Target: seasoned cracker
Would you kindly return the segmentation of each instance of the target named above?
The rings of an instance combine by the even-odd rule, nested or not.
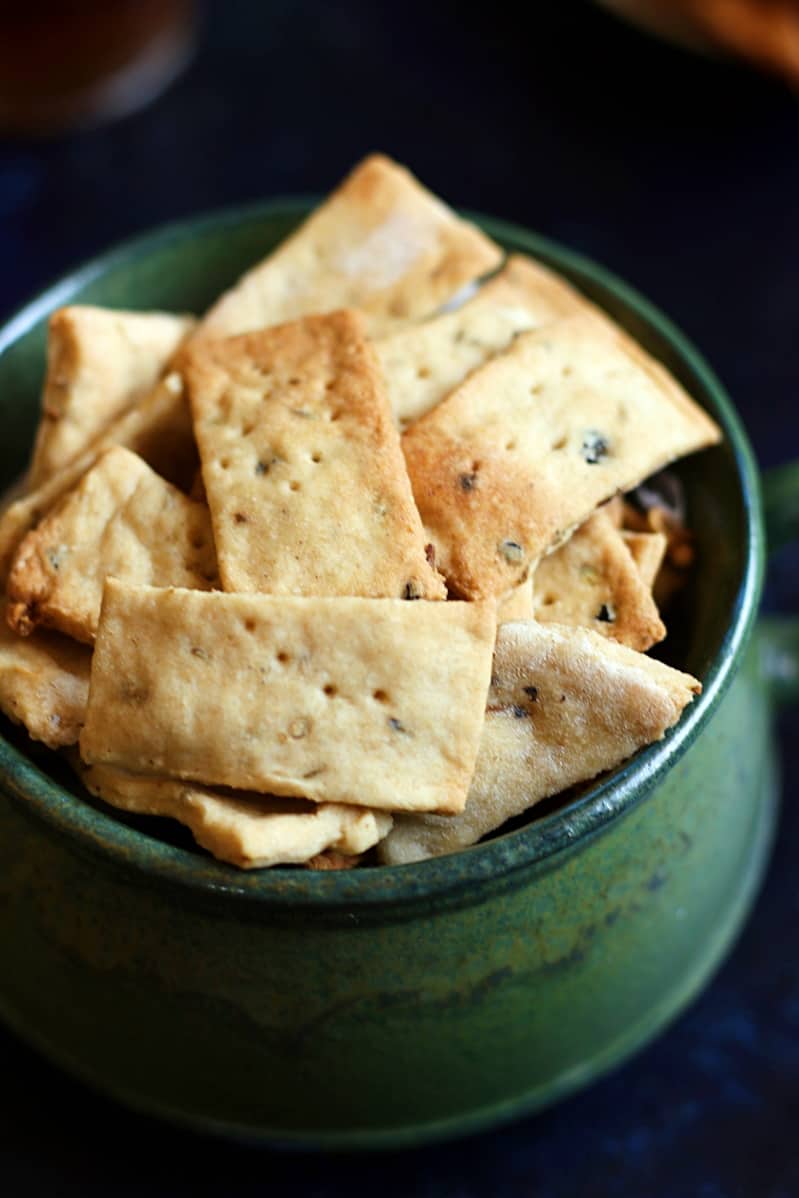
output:
[[[606,323],[584,313],[518,336],[508,350],[489,361],[403,435],[403,447],[420,515],[436,552],[436,561],[453,593],[469,599],[503,594],[527,575],[540,557],[565,539],[602,502],[618,491],[631,487],[670,460],[717,442],[721,433],[715,424],[677,385],[628,350],[626,341]]]
[[[217,568],[209,511],[204,504],[193,502],[151,470],[140,457],[118,446],[104,452],[75,489],[24,539],[15,556],[8,579],[8,622],[14,631],[27,636],[38,625],[57,629],[85,643],[92,643],[96,633],[105,578],[111,576],[131,582],[206,590],[217,584]]]
[[[47,372],[42,398],[42,416],[35,443],[29,477],[29,487],[36,488],[89,447],[108,424],[147,393],[157,381],[175,350],[196,323],[193,318],[157,312],[140,313],[77,305],[60,308],[50,318],[48,327]]]
[[[600,509],[575,531],[567,542],[539,562],[533,577],[533,615],[539,622],[584,626],[642,652],[665,637],[666,631],[651,593],[651,587],[645,584],[621,533],[614,525],[610,516]]]
[[[95,463],[102,452],[113,445],[121,445],[138,454],[161,475],[180,486],[189,484],[196,466],[196,451],[188,406],[184,398],[182,377],[176,372],[169,372],[141,401],[110,424],[89,449],[38,487],[9,505],[0,516],[0,585],[4,585],[15,552],[24,537],[82,477]]]
[[[475,369],[506,348],[518,333],[543,325],[581,310],[586,302],[575,291],[537,262],[522,255],[513,255],[498,273],[461,307],[378,339],[374,344],[386,378],[394,418],[403,430],[434,407]]]
[[[407,170],[382,155],[372,155],[360,163],[332,195],[307,218],[300,228],[218,300],[201,323],[200,335],[222,337],[349,306],[367,312],[372,334],[430,314],[471,281],[499,266],[503,252],[474,225],[461,219],[422,186]]]
[[[174,780],[143,777],[102,765],[86,766],[76,760],[74,764],[87,791],[116,808],[132,813],[173,818],[188,828],[198,844],[219,859],[244,869],[303,863],[315,868],[338,868],[333,857],[324,865],[318,864],[320,855],[342,854],[349,863],[379,841],[391,828],[392,818],[388,813],[330,803],[313,804],[303,799],[218,791]]]
[[[517,620],[532,619],[534,615],[533,584],[533,578],[529,577],[513,588],[498,601],[498,622],[503,623]]]
[[[652,591],[659,571],[664,559],[668,543],[666,535],[661,532],[637,532],[624,529],[621,533],[624,542],[635,563],[636,567],[645,586]]]
[[[234,338],[203,343],[186,352],[183,370],[191,401],[224,589],[237,592],[445,599],[446,587],[426,558],[424,536],[378,366],[358,313],[344,311],[313,317]]]
[[[0,619],[0,710],[15,723],[23,725],[32,738],[54,749],[76,743],[84,718],[88,696],[91,653],[86,647],[53,633],[38,633],[29,638],[23,639],[13,634],[4,621]]]
[[[389,836],[378,847],[378,856],[383,864],[400,864],[464,849],[543,799],[614,768],[645,745],[662,738],[702,687],[694,678],[586,629],[527,621],[502,625],[498,630],[491,687],[476,768],[464,811],[457,816],[399,815]]]
[[[384,809],[459,811],[463,807],[476,756],[489,680],[496,618],[493,604],[406,602],[388,599],[276,597],[134,587],[108,579],[94,655],[87,720],[80,743],[84,761],[217,785]]]

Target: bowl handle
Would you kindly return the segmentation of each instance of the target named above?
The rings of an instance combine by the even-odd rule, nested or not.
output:
[[[761,671],[768,682],[777,703],[785,703],[799,701],[799,616],[768,616],[761,619],[758,626],[758,636]],[[765,522],[769,554],[799,537],[799,462],[792,462],[765,472],[762,479]]]

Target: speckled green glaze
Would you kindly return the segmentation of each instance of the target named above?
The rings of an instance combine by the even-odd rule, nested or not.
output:
[[[459,855],[403,868],[314,875],[284,869],[245,874],[158,840],[88,803],[48,754],[29,757],[18,738],[0,741],[0,1011],[11,1026],[63,1066],[126,1103],[188,1124],[254,1140],[339,1148],[407,1143],[467,1132],[551,1102],[615,1064],[657,1032],[701,988],[731,943],[756,892],[773,830],[777,790],[769,676],[778,676],[784,698],[795,692],[798,630],[786,622],[751,637],[760,591],[764,551],[758,479],[745,436],[721,388],[689,345],[656,311],[602,270],[522,230],[482,222],[510,249],[527,249],[561,269],[659,355],[726,427],[726,444],[681,467],[699,540],[699,569],[669,641],[669,659],[701,676],[706,690],[671,734],[560,811]],[[43,349],[42,317],[55,305],[74,299],[125,306],[200,309],[244,267],[289,229],[304,206],[299,202],[199,219],[124,247],[59,284],[0,331],[0,416],[10,435],[0,448],[0,471],[7,482],[20,468],[32,436]],[[796,535],[797,475],[792,471],[769,485],[769,513],[781,513],[780,536]]]

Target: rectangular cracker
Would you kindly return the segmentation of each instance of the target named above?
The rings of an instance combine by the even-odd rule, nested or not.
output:
[[[377,851],[383,864],[401,864],[466,848],[540,801],[616,767],[642,747],[663,737],[702,687],[694,678],[586,629],[527,621],[505,624],[498,629],[491,687],[475,773],[464,812],[453,817],[402,814]]]
[[[389,397],[396,422],[403,430],[435,406],[476,368],[507,347],[518,333],[541,326],[581,310],[585,302],[579,294],[540,264],[523,255],[512,255],[499,273],[482,286],[472,298],[458,308],[378,339],[374,344],[387,381]]]
[[[621,533],[605,511],[599,510],[580,526],[562,546],[539,561],[533,576],[533,615],[538,622],[584,626],[642,652],[666,637],[666,631],[651,593],[651,587],[645,584]]]
[[[0,585],[4,585],[15,552],[24,537],[80,479],[94,464],[104,450],[114,445],[121,445],[138,454],[159,473],[179,486],[189,485],[197,464],[196,452],[189,410],[183,392],[183,380],[174,370],[161,379],[146,397],[111,423],[87,450],[35,489],[11,503],[0,515]]]
[[[607,322],[583,313],[519,335],[508,350],[489,361],[403,435],[403,446],[417,504],[441,569],[453,593],[469,599],[503,594],[527,575],[539,558],[559,543],[601,503],[619,490],[629,489],[669,461],[719,441],[720,431],[711,419],[670,379],[668,385],[642,364]]]
[[[60,308],[48,320],[47,371],[42,398],[42,415],[35,442],[29,476],[29,486],[34,489],[84,451],[113,419],[139,400],[153,387],[176,349],[196,323],[193,318],[158,312],[140,313],[77,305]]]
[[[176,819],[190,830],[196,842],[218,859],[243,869],[308,863],[322,854],[337,853],[351,859],[374,846],[393,826],[390,813],[331,803],[314,804],[304,799],[217,791],[213,789],[175,780],[144,777],[102,765],[84,766],[76,756],[72,763],[89,793],[126,812]]]
[[[83,723],[88,698],[91,651],[84,646],[53,633],[39,633],[24,639],[17,636],[0,619],[0,710],[15,723],[23,725],[32,738],[54,749],[76,743]]]
[[[119,446],[105,451],[75,489],[24,539],[14,558],[8,580],[8,623],[18,634],[27,635],[38,625],[57,629],[81,641],[92,644],[96,633],[105,578],[110,575],[130,582],[207,590],[217,584],[217,567],[209,512],[205,504],[193,502],[152,471],[140,457]]]
[[[379,369],[358,313],[344,311],[313,317],[233,338],[199,344],[186,352],[184,366],[224,589],[229,591],[444,599],[446,587],[425,556],[425,540]]]
[[[359,308],[368,313],[372,334],[433,312],[469,282],[499,266],[503,252],[474,225],[459,218],[406,170],[386,157],[378,154],[365,158],[297,230],[214,304],[202,322],[201,336],[223,337],[343,307]]]
[[[463,807],[476,756],[489,680],[496,618],[493,604],[411,603],[391,599],[274,597],[133,587],[108,579],[93,662],[87,721],[81,739],[81,755],[87,762],[111,764],[131,771],[329,802],[390,809],[458,811]]]

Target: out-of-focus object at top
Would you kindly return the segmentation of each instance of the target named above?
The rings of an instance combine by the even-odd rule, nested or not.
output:
[[[799,0],[599,0],[606,6],[655,32],[696,48],[719,47],[750,60],[760,66],[781,74],[799,88]]]
[[[38,0],[26,4],[24,0],[0,0],[0,134],[51,134],[73,128],[89,126],[120,117],[148,103],[167,86],[187,62],[194,41],[195,7],[193,0]]]

